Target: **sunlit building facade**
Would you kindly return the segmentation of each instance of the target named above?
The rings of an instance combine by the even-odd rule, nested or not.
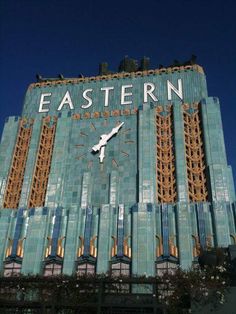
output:
[[[208,96],[205,74],[201,66],[192,65],[128,72],[109,73],[93,77],[42,79],[30,85],[26,93],[21,117],[10,117],[6,119],[0,147],[0,270],[5,277],[20,273],[45,275],[109,273],[115,275],[142,275],[153,276],[161,274],[164,269],[173,269],[178,266],[187,269],[197,262],[201,249],[213,247],[227,247],[231,244],[236,244],[235,217],[235,194],[231,167],[227,163],[219,102],[217,98]]]

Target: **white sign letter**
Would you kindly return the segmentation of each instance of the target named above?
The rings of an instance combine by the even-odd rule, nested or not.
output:
[[[84,109],[85,109],[89,108],[92,104],[92,100],[87,94],[88,92],[92,92],[94,90],[92,89],[86,89],[83,93],[83,98],[89,102],[87,104],[83,104],[81,107]]]
[[[68,104],[71,110],[75,109],[74,108],[70,95],[69,91],[67,91],[62,100],[57,110],[60,111],[65,104]]]
[[[183,100],[183,96],[182,83],[182,79],[178,79],[178,90],[168,79],[167,82],[167,86],[168,100],[172,100],[172,95],[171,91],[172,91],[182,100]]]
[[[105,107],[108,106],[109,92],[110,90],[114,90],[114,87],[105,87],[101,88],[101,91],[105,91],[105,104],[104,105]]]
[[[148,94],[152,99],[154,101],[158,101],[158,100],[153,93],[154,89],[155,91],[155,86],[154,84],[149,82],[150,83],[144,83],[144,103],[145,103],[149,100],[147,100],[148,98]]]
[[[42,107],[46,104],[50,104],[50,100],[44,100],[45,97],[50,97],[52,93],[44,93],[46,94],[41,94],[40,102],[39,107],[39,112],[43,113],[44,112],[48,112],[49,110],[49,108],[44,108]]]
[[[128,93],[127,91],[126,93],[126,88],[131,88],[134,86],[132,85],[125,85],[123,86],[122,84],[121,91],[121,105],[125,105],[132,104],[132,101],[125,100],[125,97],[132,96],[132,92]]]

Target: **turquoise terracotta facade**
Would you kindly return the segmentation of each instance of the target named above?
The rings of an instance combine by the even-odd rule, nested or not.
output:
[[[22,264],[21,273],[26,274],[42,274],[48,245],[48,238],[52,239],[51,258],[57,258],[58,242],[61,238],[63,270],[63,274],[72,275],[76,270],[76,264],[82,236],[84,240],[84,255],[89,258],[91,245],[90,240],[94,237],[96,273],[105,273],[109,271],[112,261],[126,259],[123,243],[125,239],[132,256],[127,256],[131,264],[131,272],[135,275],[156,275],[156,264],[167,261],[174,262],[186,270],[196,261],[194,236],[198,237],[200,245],[204,247],[208,238],[212,246],[226,247],[236,240],[235,209],[235,194],[231,167],[227,163],[219,101],[216,97],[208,97],[205,75],[199,66],[193,66],[188,68],[178,68],[174,70],[143,72],[138,75],[132,74],[75,80],[49,81],[45,83],[31,84],[26,93],[21,117],[12,117],[6,119],[0,147],[0,272],[4,270],[7,250],[11,244],[12,252],[9,258],[20,260]],[[208,200],[203,202],[193,202],[189,201],[184,132],[183,107],[184,103],[199,103],[208,196]],[[173,109],[173,134],[176,187],[176,201],[172,203],[161,203],[157,201],[156,146],[156,110],[159,105],[164,106],[171,105]],[[57,116],[56,129],[45,200],[43,206],[28,209],[28,204],[40,139],[42,120],[46,116]],[[21,118],[34,119],[18,209],[4,208],[4,197]],[[107,134],[122,121],[124,124],[116,136],[112,137],[106,146],[104,163],[99,162],[98,154],[92,154],[92,148],[99,140],[101,134]],[[149,94],[144,104],[144,84],[148,82],[155,85],[156,102]],[[171,89],[171,99],[168,99],[167,80],[179,91],[178,79],[182,80],[183,98],[179,97],[175,91]],[[109,104],[105,107],[103,87],[114,87],[109,93]],[[125,100],[133,103],[122,105],[121,92],[122,86],[130,86],[124,91],[133,95],[123,95]],[[179,253],[173,259],[169,250],[170,238]],[[20,239],[23,239],[23,258],[16,255]],[[83,96],[84,90],[90,90],[87,94],[93,102],[90,107],[84,108],[88,102]],[[157,257],[158,240],[157,235],[161,236],[163,252]],[[43,94],[47,94],[44,99],[43,109],[49,111],[39,112],[39,105]],[[61,110],[57,110],[68,90],[71,97],[64,102]],[[117,240],[117,253],[112,255],[115,236]],[[94,117],[97,111],[101,117]]]

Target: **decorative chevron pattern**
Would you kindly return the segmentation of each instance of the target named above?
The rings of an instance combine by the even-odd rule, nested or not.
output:
[[[172,203],[176,201],[176,186],[175,173],[174,158],[173,143],[172,120],[172,110],[171,106],[167,107],[167,111],[165,111],[163,107],[159,106],[157,107],[156,120],[157,144],[157,163],[156,167],[157,175],[157,199],[159,203]]]
[[[199,110],[197,105],[190,107],[185,105],[185,109],[183,113],[184,121],[185,150],[186,154],[188,184],[189,200],[193,202],[206,201],[208,196],[207,188],[206,184],[205,167],[203,147],[203,143],[201,131],[200,119]]]
[[[43,119],[41,133],[36,162],[31,188],[28,204],[28,208],[44,206],[45,199],[47,188],[48,179],[50,170],[52,156],[54,143],[55,134],[56,126],[56,119],[52,119],[49,116]]]
[[[20,199],[23,182],[26,164],[31,137],[32,131],[33,120],[28,121],[25,119],[21,119],[19,124],[19,128],[12,160],[12,162],[9,174],[5,192],[3,206],[5,208],[10,208],[14,209],[18,208]]]

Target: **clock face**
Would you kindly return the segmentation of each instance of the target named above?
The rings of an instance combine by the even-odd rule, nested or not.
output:
[[[88,204],[99,206],[113,201],[117,204],[135,204],[137,197],[137,114],[131,114],[126,116],[122,115],[117,116],[82,119],[72,119],[70,122],[70,132],[64,135],[68,137],[68,152],[66,151],[64,156],[66,157],[64,172],[67,184],[63,188],[67,196],[67,202],[64,206],[82,204],[82,199],[87,198]],[[106,136],[111,133],[113,129],[120,126],[119,130],[112,135],[97,151],[93,151],[93,147],[99,144],[102,134]],[[105,147],[104,158],[100,160],[101,147]],[[65,143],[64,138],[62,143]]]
[[[77,120],[76,135],[77,133],[77,144],[75,144],[76,155],[75,158],[80,164],[81,170],[86,171],[93,169],[101,171],[111,171],[114,169],[118,170],[121,166],[121,170],[133,160],[133,151],[135,150],[136,142],[136,130],[132,129],[130,125],[129,117],[123,116],[115,117],[93,119]]]

